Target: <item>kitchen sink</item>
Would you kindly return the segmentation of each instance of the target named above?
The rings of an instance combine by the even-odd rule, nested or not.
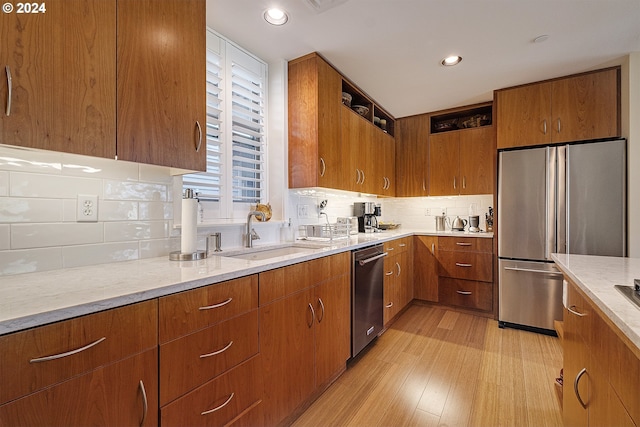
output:
[[[269,249],[255,250],[234,255],[228,255],[228,257],[249,260],[265,260],[278,257],[297,254],[311,253],[315,251],[316,248],[292,246],[284,247]]]

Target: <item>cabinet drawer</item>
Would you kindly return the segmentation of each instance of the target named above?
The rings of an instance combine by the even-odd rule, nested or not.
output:
[[[474,252],[493,253],[493,239],[489,238],[463,237],[438,237],[438,249],[446,251],[457,251]]]
[[[250,411],[261,403],[263,386],[262,382],[260,357],[256,356],[250,360],[236,367],[227,373],[205,384],[161,409],[161,423],[162,427],[203,426],[221,426],[234,422]],[[263,425],[263,422],[259,422],[254,425]]]
[[[481,310],[486,311],[491,311],[493,300],[492,283],[467,280],[453,279],[443,277],[439,279],[439,301],[442,303],[461,307]]]
[[[439,276],[463,279],[489,282],[493,281],[492,268],[492,255],[484,253],[464,252],[439,251],[438,256],[439,263],[438,272]]]
[[[384,243],[383,247],[385,252],[387,252],[390,256],[398,253],[408,251],[411,247],[411,236],[406,238],[402,238],[390,241]]]
[[[190,333],[221,322],[230,318],[257,308],[258,302],[258,275],[253,275],[216,284],[160,298],[159,303],[159,343],[164,343]]]
[[[161,405],[166,404],[185,393],[213,378],[254,355],[258,353],[258,313],[256,309],[245,314],[170,342],[160,346],[160,399]]]
[[[0,390],[0,404],[94,369],[157,346],[157,301],[153,300],[76,318],[0,337],[0,376],[2,383]]]
[[[157,371],[157,347],[112,364],[97,369],[0,406],[0,426],[66,427],[73,426],[158,426]]]

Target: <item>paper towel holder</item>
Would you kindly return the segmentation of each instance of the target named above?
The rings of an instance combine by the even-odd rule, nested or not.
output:
[[[173,261],[192,261],[199,260],[207,258],[208,251],[197,250],[194,252],[190,252],[184,253],[180,251],[174,251],[169,253],[169,259]],[[183,199],[197,199],[196,194],[193,189],[187,188],[184,193]],[[207,247],[208,245],[208,239],[207,241]]]

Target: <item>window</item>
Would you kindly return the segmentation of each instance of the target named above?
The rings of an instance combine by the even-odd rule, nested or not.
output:
[[[207,172],[183,176],[183,188],[193,188],[201,202],[204,219],[243,217],[249,209],[246,205],[266,201],[266,119],[267,67],[265,63],[208,29],[207,36],[207,118],[206,131],[207,153]]]

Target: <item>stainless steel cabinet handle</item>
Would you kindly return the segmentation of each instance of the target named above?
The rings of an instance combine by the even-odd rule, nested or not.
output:
[[[558,272],[541,270],[533,269],[522,268],[512,267],[504,267],[504,270],[506,270],[524,272],[534,273],[541,274],[547,274],[549,275],[562,277],[563,275],[562,273]]]
[[[458,290],[456,291],[458,294],[465,295],[472,295],[472,292],[468,291],[462,291]]]
[[[459,267],[470,267],[474,266],[472,264],[460,263],[458,263],[454,264]]]
[[[106,340],[106,337],[103,337],[87,345],[80,348],[63,353],[37,358],[31,359],[29,363],[36,363],[54,360],[70,356],[81,352],[87,350]]]
[[[226,406],[226,405],[230,403],[230,402],[233,398],[235,394],[236,393],[232,392],[228,399],[222,404],[219,406],[215,408],[202,412],[201,411],[201,415],[207,415],[219,410]]]
[[[200,152],[199,151],[201,147],[203,138],[202,137],[202,128],[199,122],[200,121],[196,121],[196,126],[198,130],[198,139],[196,145],[196,152]]]
[[[456,245],[461,246],[469,246],[473,245],[471,243],[463,242],[456,242]]]
[[[433,255],[435,252],[435,245],[433,242],[431,245],[431,251]]]
[[[575,310],[576,306],[575,305],[571,305],[571,306],[567,308],[568,311],[573,314],[580,317],[585,317],[586,315],[585,313],[581,313]]]
[[[364,184],[365,180],[365,175],[364,170],[360,171],[362,172],[362,180],[361,184]]]
[[[393,273],[392,271],[389,271],[385,273],[386,276],[390,276],[394,274]]]
[[[387,308],[391,308],[393,306],[393,302],[390,303],[385,306]]]
[[[312,322],[308,323],[308,327],[311,328],[315,319],[315,311],[311,303],[308,303],[308,306],[311,312],[311,321]]]
[[[361,173],[359,169],[356,169],[357,175],[356,184],[360,184],[361,182]]]
[[[407,245],[403,243],[401,243],[400,242],[399,247],[406,247]]]
[[[231,297],[226,300],[220,303],[214,304],[209,306],[199,307],[199,310],[208,310],[212,309],[219,308],[228,304],[232,302],[233,298]]]
[[[466,189],[466,176],[463,176],[462,181],[462,188],[465,189]]]
[[[396,261],[397,272],[397,276],[398,278],[401,274],[401,267],[399,263],[397,262]]]
[[[229,349],[232,345],[233,344],[233,340],[226,345],[226,346],[219,350],[207,354],[203,354],[198,357],[203,358],[205,358],[217,355],[222,353]]]
[[[422,186],[423,191],[426,191],[426,181],[423,177]]]
[[[543,122],[543,134],[546,135],[547,133],[547,123],[546,118]]]
[[[318,298],[318,301],[320,305],[321,309],[321,316],[318,317],[318,323],[321,323],[322,319],[323,321],[325,311],[325,307],[321,298]]]
[[[453,188],[456,189],[457,187],[456,178],[454,175],[453,182]]]
[[[373,261],[387,256],[388,254],[389,253],[385,252],[384,253],[368,258],[361,260],[359,260],[359,265],[362,266],[363,266],[368,263]]]
[[[12,92],[12,78],[10,69],[9,65],[6,65],[5,68],[7,80],[7,86],[8,88],[7,95],[6,116],[10,116],[11,112]]]
[[[561,131],[561,120],[559,117],[557,120],[557,133],[560,133]]]
[[[586,368],[583,368],[576,376],[575,380],[574,381],[574,391],[577,398],[582,407],[586,409],[587,406],[582,399],[580,395],[578,387],[579,385],[580,378],[587,372]]]
[[[320,156],[321,169],[320,176],[323,177],[324,177],[326,170],[326,165],[325,160],[321,157]]]
[[[142,395],[143,405],[143,411],[142,418],[139,424],[141,426],[143,425],[146,419],[147,414],[148,410],[148,401],[146,392],[143,381],[141,380],[140,379],[139,385],[139,389]]]

